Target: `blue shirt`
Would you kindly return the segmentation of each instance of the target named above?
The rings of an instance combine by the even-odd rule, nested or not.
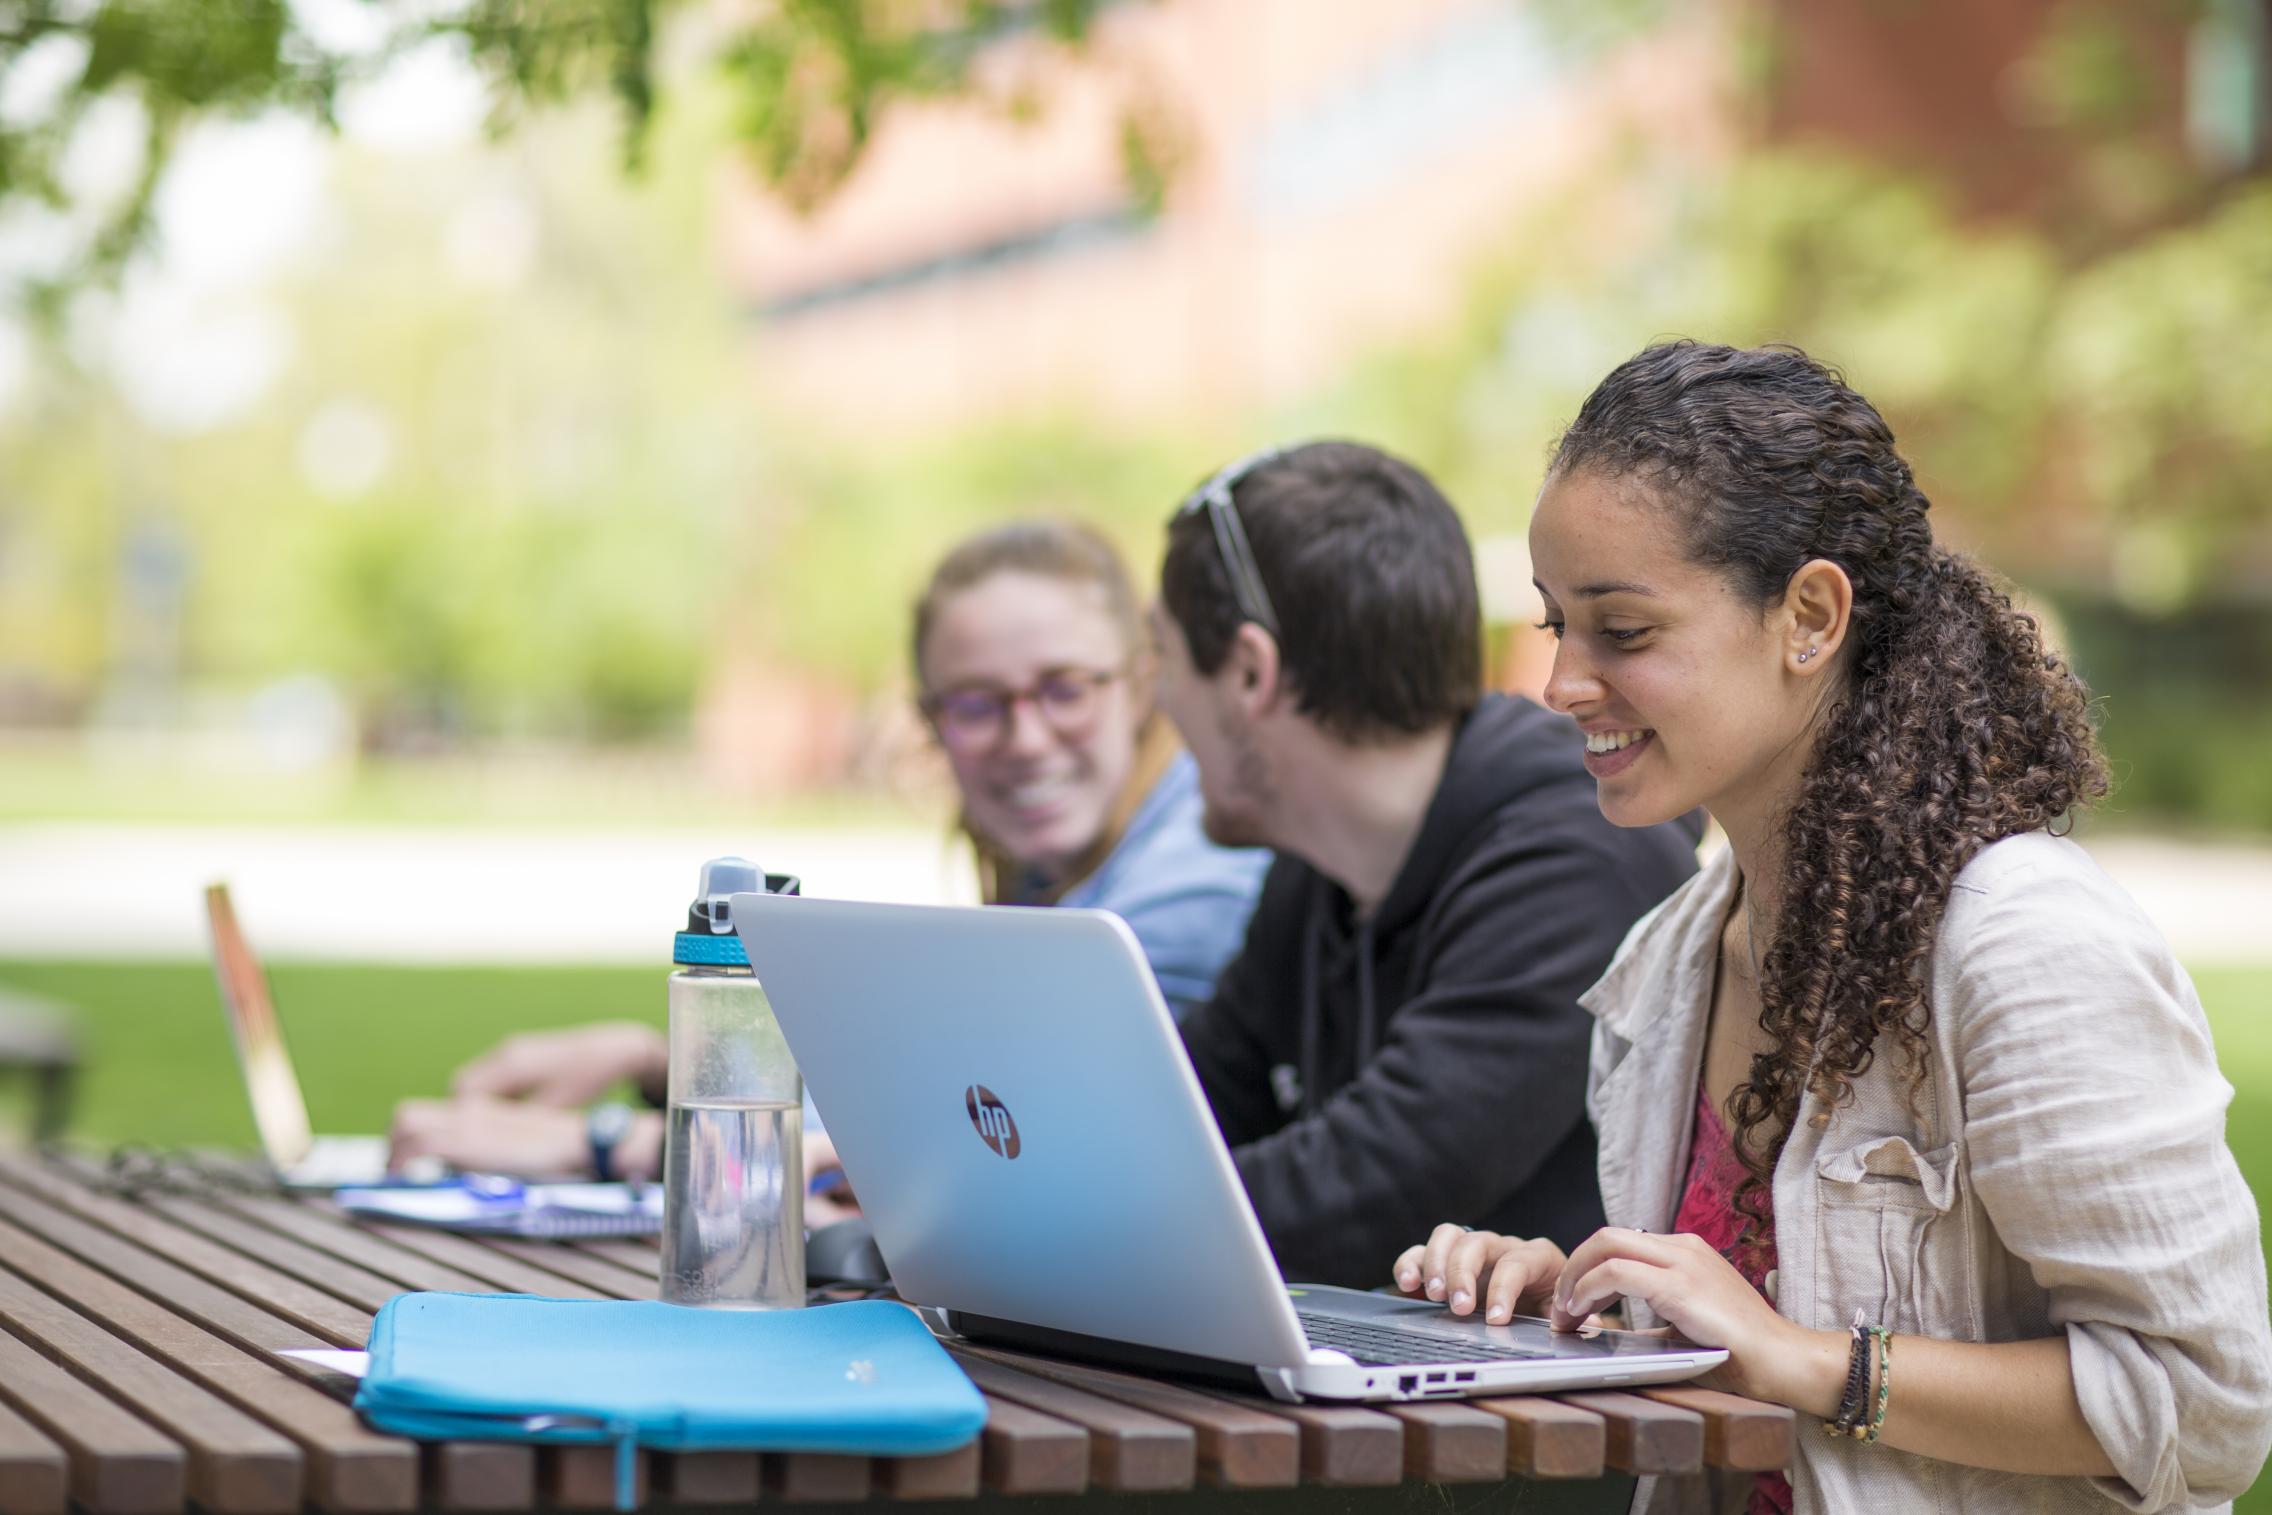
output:
[[[1203,806],[1196,765],[1188,753],[1179,753],[1131,817],[1120,841],[1093,872],[1073,885],[1055,902],[1061,906],[1109,910],[1121,916],[1132,929],[1177,1020],[1212,997],[1217,977],[1243,944],[1247,922],[1273,854],[1263,849],[1223,849],[1207,839],[1200,824]]]

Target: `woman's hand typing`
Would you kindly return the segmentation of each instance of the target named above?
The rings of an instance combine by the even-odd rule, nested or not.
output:
[[[1487,1321],[1501,1323],[1518,1313],[1539,1314],[1552,1297],[1566,1260],[1562,1251],[1550,1241],[1509,1237],[1447,1223],[1437,1226],[1426,1243],[1407,1249],[1392,1265],[1393,1278],[1401,1292],[1447,1303],[1453,1315],[1470,1315],[1481,1302]]]

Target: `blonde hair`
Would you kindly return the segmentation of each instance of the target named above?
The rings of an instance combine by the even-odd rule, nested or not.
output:
[[[1100,532],[1077,522],[1047,518],[1016,521],[984,531],[955,545],[935,568],[914,609],[911,655],[917,686],[925,686],[923,654],[941,608],[948,599],[1004,572],[1020,572],[1098,589],[1130,660],[1145,646],[1142,611],[1120,554]],[[1058,882],[1037,896],[1019,896],[1026,903],[1050,903],[1097,868],[1118,843],[1135,811],[1180,750],[1171,728],[1154,710],[1146,709],[1138,729],[1136,759],[1107,816],[1105,829]],[[1019,864],[971,825],[966,811],[957,822],[975,850],[982,899],[995,904],[1011,897],[1020,873]]]

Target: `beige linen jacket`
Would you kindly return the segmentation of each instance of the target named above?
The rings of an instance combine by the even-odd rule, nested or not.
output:
[[[2223,1138],[2231,1087],[2220,1075],[2199,998],[2158,931],[2078,845],[2040,832],[1986,847],[1956,878],[1931,964],[1928,1072],[1911,1109],[1902,1057],[1885,1048],[1824,1125],[1811,1095],[1772,1176],[1779,1268],[1770,1282],[1778,1311],[1808,1328],[1845,1329],[1856,1310],[1899,1333],[1988,1343],[2066,1334],[2081,1408],[2120,1478],[2030,1478],[1972,1469],[1826,1436],[1803,1416],[1792,1480],[1799,1515],[1862,1511],[2041,1512],[2223,1508],[2255,1478],[2272,1443],[2272,1336],[2256,1207]],[[1669,1231],[1684,1174],[1719,939],[1736,884],[1726,851],[1633,929],[1605,976],[1582,1000],[1597,1018],[1587,1104],[1600,1136],[1599,1175],[1609,1223]],[[1634,1509],[1660,1513],[1714,1508],[1713,1490],[1698,1479],[1643,1480]],[[1889,1421],[1900,1420],[1899,1339]]]

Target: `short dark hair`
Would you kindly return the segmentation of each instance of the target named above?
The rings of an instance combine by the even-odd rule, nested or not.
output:
[[[1281,664],[1296,693],[1297,709],[1333,735],[1351,742],[1421,733],[1466,717],[1482,696],[1481,618],[1471,548],[1462,522],[1448,500],[1419,468],[1371,447],[1347,442],[1315,442],[1288,450],[1256,466],[1235,484],[1232,496],[1276,619]],[[1162,576],[1162,602],[1181,630],[1197,671],[1210,676],[1221,668],[1244,617],[1206,511],[1200,508],[1171,519]]]

